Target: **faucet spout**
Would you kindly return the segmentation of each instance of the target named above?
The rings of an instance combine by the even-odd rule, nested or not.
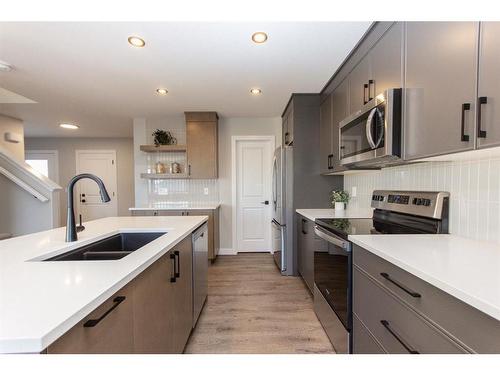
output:
[[[73,195],[74,189],[74,184],[81,179],[87,178],[92,180],[96,182],[99,188],[101,198],[102,202],[108,202],[111,200],[103,182],[100,178],[92,174],[85,173],[74,176],[69,182],[67,188],[67,213],[66,236],[66,242],[72,242],[77,240],[77,232],[75,220],[74,209],[74,199]]]

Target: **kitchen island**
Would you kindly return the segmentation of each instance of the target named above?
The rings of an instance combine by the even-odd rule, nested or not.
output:
[[[43,351],[147,269],[159,260],[172,249],[183,242],[191,244],[191,233],[208,220],[208,216],[189,216],[187,217],[111,217],[85,223],[86,229],[80,233],[78,241],[70,243],[65,243],[65,228],[60,228],[0,241],[0,353],[38,353]],[[119,233],[126,232],[167,232],[160,237],[119,260],[91,261],[42,261],[44,260]],[[165,274],[165,283],[170,278]]]

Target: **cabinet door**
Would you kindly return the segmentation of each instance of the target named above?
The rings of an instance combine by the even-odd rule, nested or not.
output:
[[[500,43],[499,39],[500,31],[500,22],[482,22],[480,36],[479,75],[478,92],[480,98],[485,97],[487,102],[481,105],[481,130],[486,133],[478,134],[478,147],[486,147],[500,144]]]
[[[356,66],[349,75],[349,114],[355,113],[363,107],[368,98],[368,83],[371,77],[369,56],[365,56]]]
[[[298,271],[305,281],[304,275],[305,269],[304,263],[305,259],[305,243],[304,226],[304,222],[306,222],[306,219],[299,215],[297,217],[297,226],[298,230],[297,237],[297,242],[298,254],[297,252],[298,260]]]
[[[332,168],[334,172],[346,170],[346,168],[340,164],[339,135],[339,123],[349,115],[349,108],[348,104],[349,98],[349,82],[346,78],[332,93],[332,145],[331,152],[332,156],[331,161]]]
[[[287,130],[289,134],[288,137],[288,145],[293,144],[294,136],[294,114],[293,105],[290,110],[289,114],[287,118]]]
[[[403,34],[403,22],[397,22],[387,31],[370,51],[369,55],[371,71],[371,78],[372,82],[369,88],[371,97],[381,94],[387,89],[403,87],[402,70],[402,66],[403,50],[402,46]]]
[[[314,259],[315,237],[313,227],[313,222],[309,220],[304,220],[303,224],[304,238],[304,273],[303,277],[312,294],[313,293],[314,281]]]
[[[406,87],[405,110],[405,159],[410,160],[428,156],[443,154],[472,149],[474,145],[474,130],[476,107],[475,99],[478,29],[478,23],[472,22],[407,22],[406,27]],[[462,119],[464,132],[465,137],[462,137]]]
[[[174,347],[172,352],[176,353],[182,353],[189,337],[193,324],[193,300],[192,289],[193,285],[192,276],[193,278],[192,264],[193,260],[192,255],[192,245],[191,238],[189,235],[174,248],[174,253],[177,252],[178,274],[174,287],[174,303],[170,306],[173,317],[173,327],[172,331]]]
[[[190,178],[201,179],[209,179],[218,177],[218,128],[217,121],[188,121],[186,126],[187,148],[188,174]]]
[[[132,289],[129,284],[103,303],[85,318],[47,348],[47,353],[52,354],[128,354],[134,352],[134,335],[133,296]]]
[[[326,173],[330,172],[332,168],[331,164],[332,144],[332,129],[333,131],[332,122],[332,93],[320,104],[320,173]]]
[[[173,282],[174,272],[174,265],[175,259],[171,257],[173,250],[170,251],[140,274],[134,282],[134,345],[136,353],[176,353],[176,346],[174,340],[173,330],[174,318],[172,306],[176,304],[174,292],[174,287],[177,285]]]

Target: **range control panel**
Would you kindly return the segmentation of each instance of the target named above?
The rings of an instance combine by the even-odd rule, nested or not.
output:
[[[391,191],[381,190],[373,191],[371,207],[379,209],[407,213],[415,215],[437,218],[441,217],[442,211],[445,204],[449,198],[449,193],[445,192]]]

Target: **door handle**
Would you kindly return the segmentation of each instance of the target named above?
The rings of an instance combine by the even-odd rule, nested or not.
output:
[[[268,205],[269,205],[269,200],[264,200],[266,201],[261,202],[261,204]]]
[[[462,104],[461,123],[461,141],[464,142],[468,142],[469,140],[469,135],[466,135],[465,132],[465,112],[470,110],[470,103],[464,103]]]
[[[175,283],[176,281],[176,257],[174,253],[171,253],[170,255],[170,259],[173,260],[173,276],[171,276],[170,281],[171,283]]]
[[[486,138],[487,134],[487,132],[481,129],[482,123],[481,125],[482,117],[482,106],[483,104],[487,104],[487,97],[485,96],[483,97],[479,97],[478,101],[477,116],[477,137],[480,138]]]
[[[113,302],[113,306],[108,309],[105,313],[98,318],[96,319],[91,319],[87,321],[84,323],[84,327],[93,327],[97,325],[99,323],[110,313],[116,308],[117,308],[119,304],[123,302],[126,298],[125,296],[118,296],[114,298]]]
[[[392,328],[387,320],[381,320],[380,322],[395,339],[407,350],[409,354],[418,354],[420,353],[403,340],[401,336]]]

